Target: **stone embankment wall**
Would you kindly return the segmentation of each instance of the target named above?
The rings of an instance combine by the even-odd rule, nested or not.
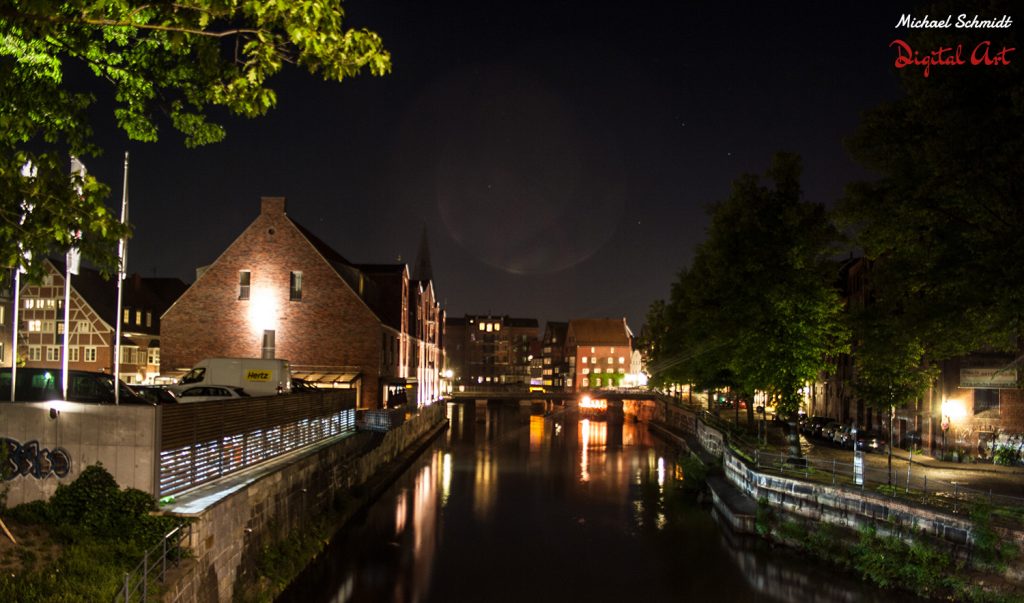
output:
[[[383,436],[362,431],[328,446],[318,447],[280,470],[269,474],[226,496],[193,518],[191,545],[194,561],[169,588],[164,600],[176,603],[231,601],[239,591],[257,582],[256,564],[263,549],[329,512],[340,497],[345,498],[401,454],[441,428],[446,419],[444,403],[422,408],[420,413]]]
[[[880,534],[892,534],[909,541],[918,533],[924,532],[953,547],[966,547],[973,544],[972,524],[968,518],[918,506],[871,491],[850,489],[780,476],[759,471],[729,449],[724,434],[700,420],[699,412],[662,403],[656,411],[656,421],[684,434],[708,455],[721,461],[726,482],[754,501],[764,500],[773,509],[790,515],[853,529],[874,526]],[[1019,544],[1024,544],[1024,533],[1006,532],[1000,535]]]

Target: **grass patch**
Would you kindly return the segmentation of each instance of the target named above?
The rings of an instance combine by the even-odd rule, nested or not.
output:
[[[110,602],[123,585],[125,572],[133,570],[147,549],[158,543],[164,535],[180,523],[180,519],[150,514],[157,509],[155,501],[148,493],[133,489],[121,490],[111,475],[100,465],[87,467],[73,483],[60,486],[49,502],[38,501],[12,508],[4,515],[33,534],[33,542],[22,542],[5,561],[18,569],[0,573],[0,601],[28,601],[41,603]]]

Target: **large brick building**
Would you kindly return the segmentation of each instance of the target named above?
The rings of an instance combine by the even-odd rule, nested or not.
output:
[[[70,312],[70,328],[64,328],[65,266],[62,262],[47,259],[42,280],[33,284],[22,282],[19,300],[18,356],[26,367],[61,369],[65,333],[69,333],[68,350],[68,364],[71,369],[113,372],[114,348],[117,311],[117,281],[105,279],[95,270],[83,267],[71,279]],[[126,279],[123,290],[120,377],[128,383],[151,383],[161,372],[160,315],[188,288],[184,282],[175,278],[143,278],[136,274]],[[4,366],[10,366],[13,354],[9,352],[11,337],[8,330],[0,347],[0,356]],[[5,304],[0,311],[0,323],[10,329],[11,308]]]
[[[286,215],[284,197],[263,197],[258,216],[211,265],[202,270],[196,281],[162,317],[163,365],[169,370],[184,370],[206,357],[274,357],[289,360],[294,373],[325,385],[357,388],[360,406],[371,407],[408,400],[429,401],[438,393],[442,330],[437,328],[442,312],[434,299],[432,283],[411,281],[406,265],[355,265]]]
[[[600,318],[598,319],[574,319],[569,322],[565,338],[565,353],[568,369],[565,386],[570,391],[617,387],[625,385],[626,377],[631,365],[633,336],[624,318]]]
[[[533,343],[537,341],[539,324],[536,319],[486,315],[467,315],[463,317],[451,317],[446,320],[446,352],[453,375],[453,383],[457,385],[515,384],[520,385],[530,385]]]

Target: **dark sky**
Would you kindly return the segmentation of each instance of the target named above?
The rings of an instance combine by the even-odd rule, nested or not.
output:
[[[274,79],[280,106],[262,120],[227,120],[228,138],[220,144],[188,151],[169,127],[158,144],[128,144],[99,124],[107,155],[87,165],[120,196],[122,153],[131,150],[130,200],[135,236],[130,244],[129,271],[193,280],[195,267],[210,263],[256,216],[261,195],[287,196],[289,214],[356,263],[413,262],[423,225],[429,233],[437,293],[451,315],[487,312],[546,320],[625,315],[636,331],[651,300],[667,296],[669,285],[704,236],[707,204],[727,197],[732,179],[745,172],[763,172],[775,150],[797,151],[804,157],[806,197],[832,205],[850,180],[867,176],[851,161],[841,142],[855,129],[862,111],[897,95],[891,43],[902,7],[892,2],[466,2],[428,2],[408,0],[351,0],[345,4],[351,25],[378,30],[393,56],[394,73],[383,78],[362,77],[339,84],[322,83],[298,69]]]

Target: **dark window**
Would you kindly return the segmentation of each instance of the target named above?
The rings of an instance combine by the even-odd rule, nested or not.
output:
[[[239,271],[239,295],[238,299],[243,300],[249,299],[250,295],[250,271]]]
[[[204,378],[205,372],[205,368],[199,367],[191,369],[181,380],[181,384],[185,384],[202,382]]]
[[[290,300],[294,301],[302,299],[302,272],[294,271],[290,273]]]
[[[999,390],[995,389],[974,389],[974,413],[977,414],[984,411],[992,409],[998,410],[999,406]]]

